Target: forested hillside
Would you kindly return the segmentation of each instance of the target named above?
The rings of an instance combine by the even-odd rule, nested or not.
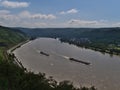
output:
[[[4,57],[3,53],[4,54],[5,54],[5,50],[13,46],[14,45],[19,43],[25,40],[26,38],[26,36],[20,31],[14,29],[14,30],[9,28],[0,26],[0,59],[3,59]]]

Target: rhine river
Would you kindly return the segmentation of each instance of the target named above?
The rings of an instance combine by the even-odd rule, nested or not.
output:
[[[34,73],[40,72],[44,73],[48,76],[53,76],[54,79],[58,81],[69,80],[73,82],[75,84],[73,85],[82,86],[89,86],[94,85],[99,90],[120,90],[120,56],[116,56],[116,55],[111,56],[108,54],[104,54],[88,49],[81,48],[74,45],[71,45],[67,43],[61,43],[59,40],[50,38],[38,38],[38,39],[31,41],[23,45],[19,48],[14,51],[15,55],[22,63],[24,67],[31,71],[36,72]],[[90,62],[92,64],[90,65],[85,65],[77,62],[71,61],[68,58],[70,57],[75,58],[86,62]],[[40,54],[40,51],[42,51],[48,54],[50,55],[48,56],[47,56]]]

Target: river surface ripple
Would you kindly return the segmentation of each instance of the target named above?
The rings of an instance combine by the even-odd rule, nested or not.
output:
[[[55,79],[59,81],[65,80],[69,80],[73,82],[75,83],[73,84],[78,86],[83,85],[88,86],[92,85],[96,86],[98,89],[99,90],[120,90],[120,57],[115,55],[111,57],[109,54],[104,54],[88,49],[81,48],[67,43],[61,43],[59,40],[50,38],[40,38],[35,40],[34,40],[27,43],[23,45],[19,48],[14,51],[15,54],[18,59],[22,62],[23,66],[29,70],[36,72],[39,72],[46,73],[47,76],[53,76],[54,78]],[[71,57],[79,59],[83,61],[89,62],[92,64],[90,65],[86,65],[72,61],[71,61],[67,58]],[[41,51],[48,53],[51,56],[46,56],[39,53]]]

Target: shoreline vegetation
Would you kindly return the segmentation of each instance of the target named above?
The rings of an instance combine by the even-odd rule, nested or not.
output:
[[[31,40],[28,39],[24,41],[19,43],[19,44],[16,45],[11,48],[10,48],[6,51],[9,58],[10,57],[14,59],[14,63],[16,64],[23,69],[25,69],[21,62],[20,61],[15,55],[13,52],[17,49],[21,47],[23,45],[29,42]]]
[[[18,29],[26,34],[32,38],[44,37],[53,38],[60,38],[58,39],[62,42],[66,42],[67,43],[77,45],[75,46],[91,49],[97,51],[98,51],[104,54],[107,53],[111,55],[111,56],[114,55],[120,55],[120,28],[118,27],[115,27],[111,28],[35,28],[31,29],[27,28],[18,28]]]
[[[105,53],[110,55],[111,56],[116,55],[120,56],[120,47],[109,48],[110,47],[106,46],[107,48],[103,48],[98,46],[94,46],[93,44],[86,43],[88,44],[83,44],[77,43],[80,41],[71,41],[67,39],[60,39],[61,42],[63,42],[75,45],[76,46],[87,49],[89,49],[100,52],[103,54],[105,54]],[[115,48],[116,48],[116,49],[115,50]]]
[[[44,73],[40,73],[36,74],[32,72],[28,71],[23,67],[21,62],[16,58],[14,54],[12,54],[13,51],[18,48],[22,45],[26,43],[22,43],[24,42],[28,42],[25,40],[28,40],[28,37],[27,37],[22,33],[18,31],[14,30],[9,29],[11,28],[2,27],[1,25],[0,29],[0,37],[3,37],[0,39],[0,43],[1,41],[5,41],[3,43],[7,44],[7,46],[0,46],[0,50],[1,50],[7,53],[5,54],[2,53],[4,52],[0,52],[1,56],[2,57],[6,57],[3,59],[4,58],[0,58],[0,90],[95,90],[97,89],[93,86],[89,87],[80,86],[80,88],[78,88],[74,87],[72,82],[68,81],[57,82],[57,81],[53,79],[53,77],[46,78],[45,74]],[[18,63],[17,65],[15,61],[19,62]],[[1,36],[2,33],[3,36]],[[12,35],[11,33],[12,31]]]

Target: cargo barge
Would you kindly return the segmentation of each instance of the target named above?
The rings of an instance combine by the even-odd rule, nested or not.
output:
[[[73,58],[69,58],[69,60],[74,61],[80,63],[87,65],[91,65],[89,64],[91,63],[83,61]]]
[[[47,56],[51,56],[50,55],[44,52],[40,51],[40,54]]]

